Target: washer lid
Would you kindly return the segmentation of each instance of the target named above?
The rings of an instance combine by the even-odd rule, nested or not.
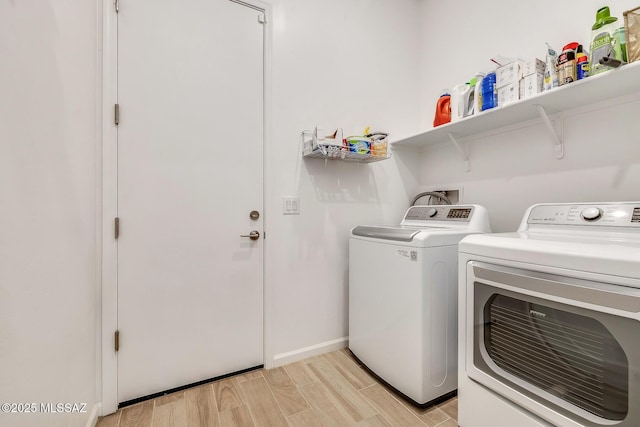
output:
[[[360,225],[353,228],[352,233],[353,235],[358,236],[396,241],[411,242],[416,235],[420,233],[420,230],[403,228],[380,227]]]

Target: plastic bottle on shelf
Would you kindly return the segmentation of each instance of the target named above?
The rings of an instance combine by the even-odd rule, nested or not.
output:
[[[558,85],[561,86],[573,82],[577,80],[576,71],[576,53],[579,47],[581,47],[578,42],[573,42],[564,46],[562,51],[558,58],[557,63]]]
[[[474,115],[475,111],[475,89],[477,85],[477,80],[474,76],[470,81],[469,85],[470,87],[469,93],[466,104],[465,109],[465,116],[469,116]]]
[[[627,57],[626,42],[626,38],[625,27],[619,27],[614,33],[614,37],[617,44],[618,42],[620,49],[621,53],[623,62],[627,62],[628,61]]]
[[[496,72],[489,72],[483,79],[481,83],[482,107],[482,112],[496,107],[498,103],[497,96],[497,92],[495,87],[496,83]]]
[[[469,115],[477,115],[481,110],[481,82],[485,74],[481,72],[477,72],[471,80],[470,87],[471,85],[471,91],[469,95],[468,110]]]
[[[592,27],[590,50],[589,56],[591,60],[590,71],[590,75],[595,75],[610,70],[611,68],[600,63],[601,58],[609,58],[623,61],[623,57],[621,47],[619,42],[614,35],[619,26],[617,18],[610,16],[610,10],[608,5],[599,9],[596,14],[596,21]]]
[[[451,96],[451,122],[457,121],[465,117],[465,113],[467,109],[470,90],[470,83],[463,83],[458,85],[457,85],[452,89]]]
[[[576,71],[577,81],[588,77],[589,73],[589,63],[587,55],[583,53],[577,53],[576,62]]]
[[[434,120],[433,125],[435,127],[451,122],[450,94],[448,90],[443,90],[442,94],[439,98],[436,104],[436,108]]]
[[[557,54],[555,50],[547,43],[546,65],[544,75],[543,87],[543,91],[547,91],[552,89],[558,86],[558,77],[556,65],[557,59]]]

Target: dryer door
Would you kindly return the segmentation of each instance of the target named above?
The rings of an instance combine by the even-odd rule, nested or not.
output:
[[[467,265],[469,299],[468,310],[467,343],[474,350],[466,355],[468,376],[557,425],[600,426],[609,425],[640,426],[640,410],[635,403],[640,397],[640,379],[637,374],[640,361],[640,326],[637,315],[640,311],[640,290],[598,282],[475,262]]]

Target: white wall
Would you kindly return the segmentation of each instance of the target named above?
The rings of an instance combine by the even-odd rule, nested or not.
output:
[[[632,137],[638,134],[638,100],[613,108],[566,118],[566,159],[556,161],[544,129],[536,126],[469,143],[472,171],[466,174],[452,146],[435,147],[422,155],[397,151],[390,160],[369,165],[301,159],[299,131],[321,125],[329,132],[341,126],[347,134],[359,133],[367,125],[390,132],[392,141],[430,127],[439,90],[469,79],[475,71],[489,68],[491,55],[544,55],[544,40],[559,49],[574,38],[586,43],[598,3],[593,1],[541,2],[514,6],[505,1],[490,3],[475,13],[475,3],[422,0],[273,0],[273,68],[272,138],[267,160],[270,189],[266,204],[268,257],[267,262],[267,363],[278,363],[303,355],[309,346],[339,341],[348,335],[348,231],[359,223],[396,223],[416,191],[442,183],[464,185],[464,201],[484,204],[490,209],[494,230],[514,229],[525,207],[536,201],[639,198],[633,183],[639,181],[640,145]],[[11,0],[0,5],[0,55],[5,59],[0,70],[1,106],[0,183],[0,360],[0,401],[77,401],[92,404],[95,400],[96,175],[96,162],[97,5],[90,2],[40,2],[36,5]],[[0,425],[44,425],[39,417],[0,415]],[[301,215],[282,216],[282,196],[300,196]],[[84,425],[87,415],[52,417],[46,425]],[[612,11],[617,14],[636,5],[634,0],[620,0]],[[501,5],[502,31],[487,25]],[[554,13],[543,13],[543,5]]]
[[[640,146],[632,135],[638,135],[638,101],[591,113],[573,115],[565,120],[566,158],[555,161],[545,132],[539,125],[469,143],[472,171],[466,174],[452,146],[439,146],[418,157],[412,152],[396,152],[390,160],[369,165],[301,159],[299,133],[320,124],[329,132],[341,126],[347,134],[359,133],[367,125],[390,132],[392,141],[430,127],[439,90],[469,79],[475,71],[489,68],[491,55],[544,55],[544,40],[559,50],[566,41],[587,41],[598,2],[541,2],[519,5],[516,11],[506,0],[472,13],[476,4],[411,0],[348,1],[273,0],[273,68],[272,138],[267,160],[270,190],[267,195],[268,283],[267,364],[305,355],[305,347],[339,341],[348,335],[348,230],[359,223],[396,223],[416,191],[444,183],[464,185],[464,201],[484,204],[490,209],[494,230],[514,229],[525,207],[537,201],[638,199]],[[0,4],[0,136],[0,321],[0,402],[95,402],[96,231],[97,145],[97,4],[82,1],[28,3],[10,0]],[[0,415],[0,425],[29,426],[85,425],[88,415],[57,415],[44,422],[40,415]],[[300,196],[301,216],[282,216],[281,197]],[[501,5],[502,31],[486,24]],[[635,6],[634,0],[615,3],[614,14]]]
[[[418,131],[418,104],[419,0],[356,1],[274,0],[273,81],[273,143],[268,158],[272,191],[268,196],[267,273],[272,288],[267,290],[267,311],[273,315],[267,317],[267,363],[279,364],[310,354],[303,351],[306,347],[339,340],[348,336],[348,232],[353,226],[366,223],[398,223],[417,186],[417,170],[414,156],[396,155],[390,160],[367,165],[300,158],[300,131],[320,125],[329,133],[342,126],[346,135],[360,134],[368,124],[375,130],[389,131],[392,141]],[[282,216],[282,196],[300,196],[301,212],[300,216]]]
[[[270,190],[267,199],[268,248],[267,275],[271,286],[267,290],[267,364],[273,364],[275,356],[293,352],[295,357],[307,355],[300,349],[328,342],[339,342],[347,336],[347,254],[349,229],[359,223],[397,223],[417,187],[418,170],[415,156],[398,153],[390,160],[369,165],[301,159],[299,132],[321,124],[329,131],[341,126],[347,135],[360,133],[366,125],[389,132],[394,140],[418,131],[418,71],[419,31],[418,0],[350,1],[274,0],[272,137],[267,160]],[[0,55],[6,59],[0,69],[1,106],[0,197],[2,201],[0,250],[0,402],[87,402],[90,407],[96,400],[96,292],[96,212],[101,162],[97,136],[100,132],[97,91],[99,63],[97,2],[40,2],[34,5],[10,0],[0,6]],[[31,426],[84,425],[89,414],[50,417],[0,414],[0,425]],[[298,216],[282,216],[281,197],[300,196],[302,213]]]
[[[50,1],[28,2],[8,0],[0,3],[0,181],[0,403],[86,403],[89,412],[96,401],[96,304],[96,56],[96,4],[84,1]],[[84,426],[90,414],[6,414],[0,411],[0,426]]]
[[[463,202],[483,204],[489,211],[494,232],[515,230],[526,207],[537,202],[640,200],[637,184],[640,180],[640,147],[637,136],[640,132],[640,97],[635,94],[597,105],[598,110],[589,112],[590,106],[567,112],[564,123],[565,157],[561,160],[554,159],[552,143],[541,124],[468,141],[467,147],[472,172],[464,172],[462,160],[452,146],[442,145],[428,149],[421,156],[420,189],[430,189],[446,184],[463,185]],[[475,2],[447,2],[424,0],[422,12],[421,122],[423,131],[431,127],[437,98],[440,90],[469,80],[476,71],[493,69],[488,59],[495,55],[545,58],[545,40],[558,51],[568,42],[577,41],[587,46],[596,10],[605,4],[595,0],[573,0],[560,2],[548,0],[514,4],[505,0],[490,0],[478,8]],[[620,17],[622,26],[622,12],[638,5],[636,0],[621,0],[609,3],[612,15]]]

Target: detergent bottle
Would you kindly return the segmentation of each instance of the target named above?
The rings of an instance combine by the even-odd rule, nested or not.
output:
[[[451,121],[450,95],[448,90],[444,90],[442,94],[437,101],[435,115],[433,125],[435,127],[448,123]]]
[[[451,121],[454,122],[459,120],[465,117],[465,112],[467,108],[469,95],[470,91],[470,83],[462,83],[454,87],[451,94]]]
[[[469,100],[470,108],[470,114],[475,115],[479,114],[482,110],[482,79],[485,77],[485,73],[477,72],[472,80],[472,87],[473,94],[470,95],[470,102]],[[476,84],[473,84],[474,80]]]
[[[475,103],[475,88],[477,84],[477,80],[475,76],[470,80],[469,84],[470,88],[465,107],[465,117],[473,115],[475,111],[474,105]]]
[[[482,97],[482,112],[494,108],[498,105],[496,86],[496,72],[489,72],[483,79],[481,83]]]

